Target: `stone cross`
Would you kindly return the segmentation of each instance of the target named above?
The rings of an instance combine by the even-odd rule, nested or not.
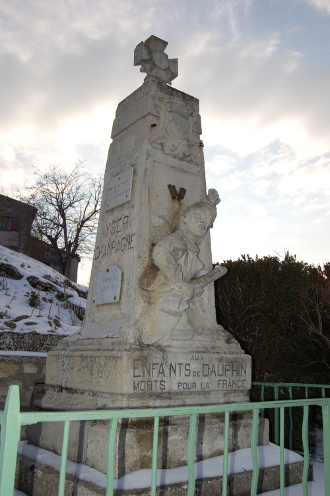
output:
[[[167,42],[153,35],[144,42],[142,40],[136,47],[134,51],[134,66],[137,66],[141,65],[140,72],[145,72],[147,75],[145,81],[151,76],[163,82],[170,84],[172,80],[178,76],[178,59],[169,59],[167,54],[163,53],[168,44]]]

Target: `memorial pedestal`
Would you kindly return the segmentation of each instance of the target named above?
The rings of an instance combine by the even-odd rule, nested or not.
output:
[[[123,351],[123,345],[120,350],[88,351],[65,351],[55,350],[49,353],[47,360],[47,390],[41,389],[35,398],[34,404],[45,409],[65,410],[139,408],[213,404],[248,401],[247,392],[251,384],[251,370],[250,357],[244,354],[203,353],[162,350],[156,347],[132,346]],[[153,429],[153,419],[120,419],[115,444],[115,474],[116,478],[142,468],[151,468]],[[109,428],[109,422],[75,422],[71,425],[68,458],[73,461],[78,461],[106,473],[106,446]],[[158,468],[171,468],[185,465],[187,461],[187,449],[189,429],[189,416],[160,418]],[[198,416],[197,431],[194,453],[196,461],[213,457],[223,453],[224,414],[208,414]],[[63,425],[57,423],[29,426],[28,437],[30,443],[61,454]],[[251,441],[252,417],[245,412],[232,415],[230,420],[229,451],[250,447]],[[268,444],[268,421],[260,419],[258,444]]]
[[[121,419],[118,425],[115,442],[114,455],[114,477],[118,478],[141,469],[150,469],[152,465],[153,427],[153,419]],[[72,461],[82,463],[105,473],[107,472],[106,452],[109,429],[109,422],[96,421],[92,422],[71,422],[68,457]],[[158,468],[168,469],[187,465],[187,452],[189,429],[189,415],[178,417],[161,417],[159,427],[158,454]],[[205,414],[197,416],[197,425],[194,449],[194,462],[205,460],[224,454],[224,414]],[[29,426],[28,437],[30,443],[60,455],[62,448],[63,425],[55,422],[44,424]],[[250,414],[239,412],[230,416],[229,431],[229,452],[250,447],[252,418]],[[258,445],[268,444],[268,419],[259,419]]]
[[[213,267],[209,231],[217,215],[218,193],[214,190],[206,191],[205,170],[198,99],[166,85],[175,76],[175,60],[165,69],[168,59],[164,51],[167,43],[152,36],[146,43],[138,45],[136,60],[148,73],[145,83],[118,105],[105,173],[103,195],[85,318],[82,329],[71,338],[63,339],[56,348],[47,355],[46,386],[35,398],[35,406],[49,410],[115,409],[201,405],[248,401],[247,393],[251,386],[251,361],[234,338],[216,322],[213,281],[225,274],[225,267]],[[153,427],[149,420],[123,419],[118,427],[115,452],[117,457],[116,472],[119,476],[141,468],[150,468]],[[105,448],[108,426],[99,422],[91,423],[85,422],[72,427],[68,459],[80,461],[105,472]],[[188,418],[165,419],[161,420],[159,443],[159,465],[167,468],[185,465],[189,426]],[[195,449],[196,461],[221,454],[223,449],[223,418],[218,415],[199,416]],[[59,453],[61,449],[61,426],[30,426],[28,435],[31,443]],[[231,418],[229,448],[233,450],[250,446],[252,420],[247,414]],[[260,444],[269,441],[265,422],[261,420]]]
[[[191,405],[200,405],[248,401],[247,393],[251,386],[251,358],[244,354],[188,351],[187,346],[184,352],[170,349],[162,350],[153,346],[133,346],[127,347],[123,346],[110,350],[83,349],[68,349],[64,351],[57,349],[48,353],[46,379],[48,389],[44,397],[34,400],[39,407],[47,409],[61,409],[138,408]]]

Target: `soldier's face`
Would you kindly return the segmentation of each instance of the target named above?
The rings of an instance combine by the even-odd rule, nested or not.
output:
[[[191,233],[195,239],[198,239],[205,235],[209,228],[210,220],[209,216],[207,214],[204,210],[200,208],[196,208],[186,213],[184,219],[183,218],[185,229]]]

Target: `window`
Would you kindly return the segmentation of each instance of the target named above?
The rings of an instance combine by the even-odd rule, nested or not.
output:
[[[10,231],[11,229],[11,219],[10,217],[0,216],[0,230]]]
[[[0,216],[0,230],[11,231],[19,231],[19,219],[18,217],[14,217]]]

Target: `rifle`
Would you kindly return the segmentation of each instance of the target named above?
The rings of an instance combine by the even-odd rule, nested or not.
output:
[[[225,275],[227,272],[227,268],[223,266],[219,265],[220,266],[217,266],[211,271],[191,281],[191,285],[196,289],[200,288],[204,288],[204,287]]]

